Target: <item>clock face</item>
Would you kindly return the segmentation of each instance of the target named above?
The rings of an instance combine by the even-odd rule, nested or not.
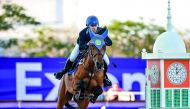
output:
[[[170,83],[178,85],[182,84],[186,79],[187,75],[187,71],[184,65],[178,62],[174,62],[176,63],[172,63],[168,68],[167,73],[167,77],[170,82]]]
[[[159,73],[158,66],[155,64],[152,65],[150,71],[151,69],[151,73],[150,76],[152,84],[157,84],[159,79]]]

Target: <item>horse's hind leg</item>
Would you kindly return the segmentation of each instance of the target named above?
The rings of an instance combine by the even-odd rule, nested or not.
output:
[[[62,109],[65,104],[67,101],[65,101],[66,99],[65,100],[66,90],[65,81],[64,80],[65,76],[63,77],[62,77],[59,89],[58,95],[57,108],[58,109]]]

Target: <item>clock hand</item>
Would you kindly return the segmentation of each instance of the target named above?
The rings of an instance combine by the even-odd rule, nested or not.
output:
[[[178,74],[181,70],[181,69],[180,67],[177,71],[178,71]]]
[[[180,72],[181,68],[176,68],[176,74],[178,74]]]

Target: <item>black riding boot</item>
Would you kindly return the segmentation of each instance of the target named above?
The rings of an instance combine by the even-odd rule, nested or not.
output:
[[[54,73],[55,78],[59,80],[61,79],[63,75],[67,73],[72,66],[73,62],[69,61],[71,60],[69,58],[67,61],[64,69],[56,73]]]
[[[105,62],[104,60],[104,77],[103,84],[104,82],[104,87],[111,86],[112,86],[112,83],[109,79],[107,75],[107,71],[108,67],[106,63]]]

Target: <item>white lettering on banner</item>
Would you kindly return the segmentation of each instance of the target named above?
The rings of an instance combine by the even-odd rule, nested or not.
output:
[[[54,84],[54,88],[52,88],[52,89],[49,93],[45,99],[45,100],[49,101],[47,100],[56,100],[58,94],[59,84],[60,86],[60,81],[56,79],[55,79],[54,75],[51,75],[54,73],[45,73],[45,76]]]
[[[108,78],[112,81],[112,84],[117,83],[119,83],[117,78],[112,74],[111,73],[107,73]]]
[[[19,100],[43,100],[43,94],[27,94],[26,91],[26,87],[35,86],[42,87],[42,80],[39,76],[39,78],[35,77],[36,78],[32,77],[33,78],[26,77],[26,72],[29,71],[35,72],[37,73],[41,73],[42,69],[42,63],[38,62],[17,62],[16,65],[16,99]],[[122,75],[123,89],[127,91],[132,89],[132,85],[134,82],[138,82],[140,85],[140,92],[145,92],[145,76],[143,73],[139,72],[136,72],[132,74],[130,73],[122,73]],[[53,73],[49,72],[48,73],[44,73],[45,77],[52,82],[54,86],[53,87],[49,92],[47,96],[45,98],[46,101],[51,100],[56,100],[57,98],[60,81],[54,78]],[[113,83],[119,83],[118,79],[112,74],[107,72],[108,76],[112,82]],[[141,99],[140,97],[141,100],[145,100],[145,95],[144,94],[140,95]]]
[[[132,88],[133,81],[134,82],[138,82],[140,85],[140,92],[145,92],[145,75],[143,73],[137,72],[132,74],[128,73],[123,73],[122,78],[123,76],[123,86],[124,90],[131,90]],[[146,95],[142,94],[140,99],[143,100],[145,100],[145,96]]]
[[[16,99],[19,100],[42,100],[42,95],[40,94],[26,94],[26,86],[41,86],[41,78],[26,78],[26,71],[35,71],[37,72],[42,71],[42,64],[40,63],[36,63],[32,62],[34,63],[24,62],[17,62],[16,65]]]

